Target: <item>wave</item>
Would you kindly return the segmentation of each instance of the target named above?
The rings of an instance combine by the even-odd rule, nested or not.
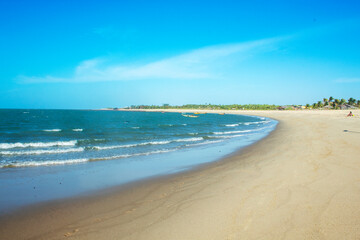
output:
[[[223,140],[217,140],[213,141],[207,141],[199,143],[191,144],[186,144],[185,146],[189,147],[194,146],[204,145],[216,143],[223,142]]]
[[[108,157],[96,158],[85,158],[77,159],[59,160],[37,161],[17,162],[13,162],[5,164],[0,164],[0,168],[6,168],[27,167],[47,166],[56,165],[76,164],[80,163],[89,162],[108,160],[110,160],[140,156],[145,156],[155,154],[165,153],[174,151],[177,149],[167,149],[163,150],[160,150],[141,153],[130,154],[118,155]]]
[[[125,158],[133,157],[138,156],[145,156],[153,154],[165,153],[174,151],[177,149],[167,149],[163,150],[160,150],[147,152],[141,153],[128,154],[118,155],[107,157],[95,158],[89,159],[90,162],[97,161],[109,160]]]
[[[7,168],[26,167],[30,167],[45,166],[58,165],[75,164],[87,162],[90,160],[85,158],[84,158],[82,159],[75,159],[61,160],[57,160],[39,161],[19,162],[14,162],[6,164],[0,164],[0,168]]]
[[[184,139],[172,140],[175,142],[183,142],[196,141],[200,141],[204,139],[201,137],[195,137],[193,138],[188,138]]]
[[[168,144],[174,142],[183,142],[200,141],[204,139],[201,137],[197,137],[199,138],[189,138],[173,140],[159,141],[154,141],[141,143],[135,144],[120,145],[108,146],[98,146],[90,147],[90,148],[98,150],[105,150],[121,148],[127,148],[140,146],[151,145],[161,145]]]
[[[84,130],[82,129],[72,129],[72,131],[76,132],[80,132]]]
[[[130,127],[133,129],[139,129],[141,127]]]
[[[174,127],[181,126],[187,126],[187,124],[183,123],[185,124],[158,124],[159,127],[171,127],[176,126]]]
[[[242,124],[247,125],[261,124],[265,124],[271,122],[269,121],[258,121],[256,122],[246,122]]]
[[[188,135],[197,135],[201,133],[199,133],[188,133]]]
[[[46,132],[59,132],[63,130],[61,129],[46,129],[42,131]]]
[[[230,127],[234,127],[238,126],[242,124],[244,125],[248,125],[263,124],[271,122],[269,121],[258,121],[254,122],[245,122],[234,124],[227,124],[223,126]],[[265,120],[265,118],[261,118],[261,120]]]
[[[36,148],[50,147],[59,146],[74,146],[78,143],[77,142],[76,140],[73,140],[69,141],[65,141],[47,142],[37,142],[23,143],[17,142],[19,143],[0,143],[0,149],[4,149],[21,148],[27,148],[31,147]]]
[[[258,130],[256,129],[254,130],[246,130],[232,131],[218,132],[214,132],[215,135],[219,135],[230,134],[239,133],[252,132]]]
[[[239,134],[237,135],[233,135],[225,137],[228,138],[234,138],[243,136],[247,136],[243,134]]]
[[[171,141],[156,141],[152,142],[147,142],[135,144],[120,145],[106,146],[103,147],[99,146],[90,147],[90,148],[98,150],[106,150],[120,148],[128,148],[140,146],[149,145],[161,145],[171,143]]]
[[[46,150],[42,150],[24,151],[0,151],[0,155],[31,155],[50,154],[56,154],[65,153],[76,152],[80,152],[84,151],[84,148],[80,147],[82,148],[76,148],[62,149]]]
[[[140,144],[128,144],[126,145],[121,145],[105,146],[97,146],[89,147],[89,149],[102,150],[107,150],[121,148],[126,148],[135,147],[139,145]]]
[[[228,127],[232,127],[239,126],[239,124],[227,124],[224,126]]]

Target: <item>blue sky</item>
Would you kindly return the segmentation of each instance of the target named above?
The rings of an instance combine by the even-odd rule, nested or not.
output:
[[[354,1],[162,1],[4,1],[0,1],[0,68],[0,108],[86,108],[121,107],[136,104],[176,104],[199,103],[228,104],[236,103],[301,104],[311,103],[331,95],[337,98],[360,98],[360,1]]]

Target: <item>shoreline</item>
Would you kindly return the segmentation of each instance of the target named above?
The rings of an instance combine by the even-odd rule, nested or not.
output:
[[[334,184],[331,180],[326,178],[329,174],[329,165],[321,158],[333,160],[332,153],[328,153],[328,149],[339,150],[331,141],[324,146],[322,134],[310,133],[314,131],[323,131],[331,137],[333,133],[331,127],[342,128],[341,124],[346,121],[350,123],[349,128],[336,133],[341,136],[338,140],[344,137],[351,138],[352,145],[338,143],[347,150],[344,159],[348,165],[344,172],[353,164],[357,167],[356,158],[360,152],[356,147],[360,141],[356,134],[360,129],[356,118],[346,118],[342,116],[348,111],[313,111],[309,112],[301,111],[217,111],[222,112],[269,117],[279,121],[277,128],[266,137],[224,159],[181,173],[138,183],[124,188],[115,188],[108,192],[100,191],[97,195],[61,201],[29,209],[24,212],[0,220],[1,227],[0,234],[1,238],[22,239],[58,239],[62,238],[91,239],[107,239],[111,238],[134,239],[196,239],[236,239],[240,237],[248,239],[257,238],[277,238],[282,236],[286,238],[323,237],[332,230],[340,230],[329,236],[334,239],[340,236],[354,237],[360,235],[359,212],[355,207],[359,207],[356,201],[351,201],[352,212],[346,212],[351,224],[337,228],[330,224],[328,228],[314,215],[308,213],[309,209],[325,208],[321,202],[328,202],[330,193],[338,193],[331,184],[314,188],[325,196],[318,196],[313,200],[305,194],[312,188],[295,189],[310,180],[325,179]],[[310,148],[309,141],[316,142],[321,151],[308,152],[308,149],[300,149],[303,144]],[[350,191],[355,200],[360,200],[360,193]],[[305,141],[295,144],[294,135]],[[337,173],[341,177],[351,182],[349,178]],[[335,215],[341,216],[345,213],[337,211]],[[308,126],[314,121],[315,127]],[[36,223],[32,222],[33,218],[38,219]],[[359,117],[359,111],[353,111]],[[353,191],[357,186],[351,185]],[[298,130],[296,126],[304,127]],[[355,177],[350,175],[351,181]],[[344,183],[338,185],[343,188]],[[315,177],[318,172],[321,176]]]

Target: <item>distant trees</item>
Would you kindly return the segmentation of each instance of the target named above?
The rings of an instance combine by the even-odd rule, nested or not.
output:
[[[187,104],[180,106],[172,106],[169,104],[163,104],[162,106],[152,105],[133,105],[128,109],[182,109],[195,109],[216,110],[275,110],[279,108],[279,106],[277,105],[261,104],[248,104],[242,105],[236,104],[226,105],[204,104]]]
[[[330,105],[329,104],[329,100],[327,98],[323,98],[324,106]]]
[[[160,106],[156,105],[133,105],[127,109],[171,109],[193,109],[216,110],[271,110],[284,109],[288,110],[303,109],[303,108],[310,109],[319,109],[323,108],[332,109],[341,109],[349,107],[360,107],[360,101],[350,97],[347,101],[344,98],[340,99],[335,99],[331,96],[328,98],[323,98],[322,101],[318,101],[311,105],[306,103],[305,107],[301,105],[289,105],[281,106],[277,105],[261,104],[237,104],[219,105],[207,103],[203,104],[187,104],[179,106],[172,106],[169,104],[164,104]]]
[[[313,108],[321,108],[325,107],[335,109],[341,109],[345,107],[349,107],[348,105],[355,107],[360,107],[360,100],[357,100],[353,98],[350,98],[347,100],[343,98],[341,99],[336,99],[331,96],[330,95],[329,99],[325,98],[323,98],[323,100],[313,104],[312,107]],[[309,108],[308,104],[306,105],[307,107],[305,108]],[[328,106],[330,107],[327,107]]]
[[[317,106],[319,108],[323,107],[323,103],[320,101],[318,101]]]
[[[351,97],[351,98],[348,99],[348,104],[350,105],[354,105],[356,101],[355,99]]]

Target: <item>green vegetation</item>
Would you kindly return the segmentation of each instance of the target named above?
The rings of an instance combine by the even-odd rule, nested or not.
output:
[[[235,104],[226,105],[204,104],[189,104],[178,106],[173,106],[169,104],[157,105],[133,105],[124,109],[186,109],[219,110],[289,110],[312,109],[351,109],[360,107],[360,101],[353,98],[349,98],[348,100],[342,99],[335,99],[331,96],[328,98],[323,98],[323,100],[312,104],[300,105],[288,105],[282,106],[278,105],[258,104],[247,104],[243,105]]]
[[[345,98],[339,99],[335,99],[331,96],[330,95],[329,99],[325,98],[324,97],[322,101],[318,101],[317,103],[313,103],[311,107],[310,106],[309,104],[306,104],[306,109],[348,109],[359,108],[360,106],[360,100],[357,100],[353,98],[349,98],[348,100],[343,99]]]
[[[237,104],[227,105],[202,104],[189,104],[178,106],[172,106],[168,104],[165,104],[161,106],[155,105],[132,105],[131,107],[127,107],[127,109],[195,109],[216,110],[275,110],[279,108],[281,106],[276,105],[258,104],[249,104],[241,105]]]

